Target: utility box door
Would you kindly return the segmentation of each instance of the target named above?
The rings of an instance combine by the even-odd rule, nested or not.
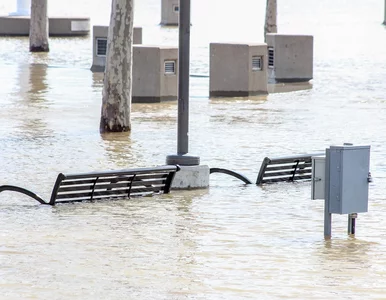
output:
[[[368,212],[368,184],[370,156],[370,146],[332,146],[327,150],[326,161],[327,172],[326,177],[327,183],[326,192],[328,192],[329,202],[329,213],[346,214]]]
[[[312,179],[311,194],[311,198],[312,200],[321,199],[325,199],[325,160],[326,162],[325,156],[315,156],[313,157],[312,158]]]

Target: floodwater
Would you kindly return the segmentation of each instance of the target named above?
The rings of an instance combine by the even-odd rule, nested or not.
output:
[[[382,25],[384,9],[382,0],[279,0],[279,31],[283,33],[313,34],[315,40],[314,81],[300,88],[291,86],[291,92],[282,92],[286,87],[278,86],[267,96],[248,98],[208,99],[208,78],[191,78],[191,86],[189,147],[192,154],[200,156],[202,164],[236,170],[254,180],[264,157],[318,152],[332,145],[348,142],[359,145],[371,145],[371,170],[374,181],[370,184],[369,212],[358,215],[356,237],[347,236],[347,215],[333,215],[332,240],[323,238],[323,201],[310,201],[310,183],[250,186],[223,174],[211,174],[209,190],[175,191],[167,195],[109,203],[89,203],[72,205],[44,206],[22,195],[7,192],[0,195],[0,299],[386,299],[386,28]],[[50,38],[51,51],[47,54],[29,54],[27,38],[0,38],[0,132],[1,154],[0,184],[14,184],[26,187],[48,198],[57,174],[165,164],[166,156],[176,152],[176,102],[132,105],[132,133],[99,135],[102,74],[91,72],[92,36],[81,38]],[[235,3],[222,0],[194,0],[192,4],[192,73],[208,74],[208,42],[231,41],[262,42],[265,0],[240,0]],[[161,0],[142,0],[136,2],[136,26],[143,26],[144,44],[178,44],[178,29],[159,27]],[[50,15],[90,16],[93,24],[108,25],[110,4],[108,0],[50,1]],[[1,0],[0,13],[5,15],[15,10],[15,1]]]

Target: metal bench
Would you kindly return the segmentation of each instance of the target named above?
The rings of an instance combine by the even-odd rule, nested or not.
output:
[[[266,157],[263,161],[256,181],[256,184],[270,183],[286,181],[298,181],[311,180],[312,174],[312,156],[319,156],[324,154],[322,152],[317,154],[310,154],[291,156],[284,157],[270,158]]]
[[[11,185],[4,185],[0,186],[0,192],[7,191],[14,191],[22,193],[31,197],[42,204],[53,205],[60,203],[66,203],[88,201],[112,199],[122,199],[134,197],[165,193],[169,193],[176,172],[181,169],[178,165],[163,166],[150,168],[127,169],[123,170],[74,174],[64,174],[60,173],[57,178],[52,191],[50,201],[46,201],[38,195],[24,188]]]
[[[317,156],[324,155],[324,153],[317,153],[313,154],[307,154],[273,158],[265,157],[262,163],[257,177],[256,184],[259,185],[267,183],[300,181],[311,180],[312,174],[312,157]],[[250,185],[252,182],[248,178],[241,174],[230,170],[219,168],[211,168],[209,173],[224,173],[235,177]]]

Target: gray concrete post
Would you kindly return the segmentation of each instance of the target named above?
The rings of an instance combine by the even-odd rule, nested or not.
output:
[[[180,11],[179,4],[179,0],[161,0],[161,20],[160,24],[166,26],[178,26],[179,20],[179,9]]]

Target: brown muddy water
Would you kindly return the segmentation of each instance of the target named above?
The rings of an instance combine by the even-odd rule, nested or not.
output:
[[[374,181],[370,185],[369,212],[358,216],[356,237],[346,235],[347,216],[333,215],[333,238],[326,241],[323,236],[323,201],[310,201],[310,183],[245,186],[242,182],[222,174],[211,174],[209,190],[175,191],[168,195],[108,203],[89,203],[48,207],[15,193],[0,193],[0,299],[386,299],[386,31],[383,22],[383,1],[279,0],[279,31],[315,35],[314,79],[308,86],[296,87],[274,86],[276,93],[254,98],[208,98],[208,78],[191,78],[190,125],[190,152],[200,156],[202,164],[236,170],[255,180],[263,157],[315,152],[345,142],[371,146],[371,170]],[[176,152],[176,102],[132,105],[132,133],[99,135],[99,123],[103,74],[91,72],[92,36],[83,38],[50,38],[51,53],[45,54],[29,54],[27,38],[0,38],[0,164],[0,184],[19,184],[48,197],[57,174],[164,164],[166,156]],[[192,73],[208,74],[208,42],[229,41],[262,42],[265,0],[241,0],[235,5],[227,1],[197,0],[192,2]],[[161,0],[136,1],[136,25],[143,27],[144,44],[178,44],[177,28],[159,28]],[[108,24],[110,0],[69,0],[49,5],[51,15],[89,15],[94,25]],[[5,15],[14,10],[14,1],[2,0],[0,12]]]

